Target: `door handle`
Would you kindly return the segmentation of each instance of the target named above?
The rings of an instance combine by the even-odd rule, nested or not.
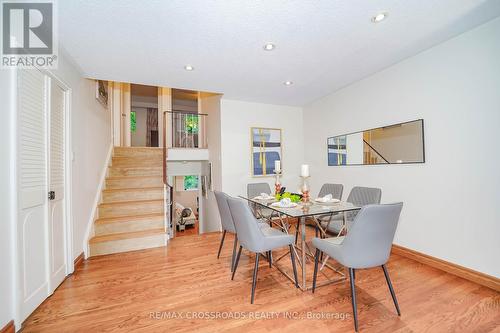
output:
[[[55,192],[56,191],[49,191],[48,194],[48,199],[51,200],[55,200],[56,197]]]

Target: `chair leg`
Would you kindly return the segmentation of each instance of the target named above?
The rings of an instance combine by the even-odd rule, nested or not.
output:
[[[255,265],[253,275],[252,287],[251,296],[251,304],[255,303],[254,302],[254,298],[256,286],[258,269],[259,259],[260,253],[256,253],[255,261]]]
[[[354,270],[353,268],[349,268],[350,285],[351,291],[351,295],[353,311],[353,312],[355,331],[358,332],[358,324],[357,311],[356,296],[355,287],[354,274]]]
[[[296,225],[295,238],[295,245],[297,245],[298,237],[299,227],[299,223],[298,221]]]
[[[320,254],[321,251],[318,249],[316,249],[314,267],[313,280],[312,289],[312,293],[314,293],[315,292],[317,276],[318,266]]]
[[[401,315],[400,310],[396,296],[390,279],[389,274],[385,265],[382,265],[382,266],[387,283],[393,300],[395,307],[397,311],[398,316],[400,316]]]
[[[272,265],[272,260],[273,262],[272,255],[272,251],[268,251],[268,256],[269,266],[271,269]]]
[[[242,249],[242,246],[240,245],[237,256],[236,255],[236,259],[235,261],[233,270],[231,278],[231,280],[233,280],[235,275],[236,271],[239,261]]]
[[[237,241],[237,235],[235,232],[235,235],[233,249],[231,263],[231,272],[233,272],[234,268],[234,264],[236,255]]]
[[[224,230],[223,233],[220,244],[217,256],[217,259],[219,259],[221,251],[224,241],[226,234],[226,230]]]
[[[293,245],[291,245],[289,246],[290,250],[290,253],[291,257],[292,265],[294,276],[295,284],[296,288],[299,288],[298,282],[297,271],[295,259],[295,255],[293,249]]]

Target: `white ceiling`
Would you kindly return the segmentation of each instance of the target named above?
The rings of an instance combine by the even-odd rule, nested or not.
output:
[[[303,105],[500,15],[500,1],[496,0],[309,0],[218,0],[141,1],[137,0],[66,0],[58,2],[60,44],[81,68],[86,77],[222,93],[228,98],[287,105]],[[385,21],[374,25],[370,18],[380,11],[386,11],[390,14]],[[278,46],[271,52],[264,51],[262,47],[269,40]],[[196,69],[190,73],[182,68],[188,63]],[[288,87],[282,83],[289,79],[295,83]]]

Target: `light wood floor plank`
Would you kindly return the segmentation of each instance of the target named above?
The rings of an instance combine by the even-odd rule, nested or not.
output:
[[[269,268],[264,258],[261,262],[254,306],[249,303],[254,257],[243,252],[234,282],[230,280],[229,268],[233,238],[228,234],[220,260],[216,258],[220,237],[219,233],[179,237],[171,241],[167,247],[90,258],[70,277],[24,323],[23,332],[283,332],[353,332],[350,292],[348,282],[318,288],[315,294],[299,291],[274,268]],[[381,269],[362,270],[357,272],[356,279],[360,332],[498,332],[500,325],[500,293],[397,255],[392,255],[388,267],[403,315],[397,316]],[[279,316],[272,319],[253,318],[208,320],[204,319],[158,319],[151,314],[173,311],[185,314],[195,312],[225,312],[262,313],[279,312]],[[347,319],[299,319],[283,318],[285,313],[297,313],[299,317],[306,317],[308,312],[344,315]],[[281,262],[282,267],[290,270],[290,258],[284,258]]]

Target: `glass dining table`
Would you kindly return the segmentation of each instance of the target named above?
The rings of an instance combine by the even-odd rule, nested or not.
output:
[[[295,221],[297,230],[300,234],[300,238],[296,236],[295,245],[291,248],[295,251],[295,255],[301,268],[301,275],[299,278],[299,287],[303,292],[312,288],[312,272],[307,271],[308,264],[314,264],[314,256],[310,248],[306,235],[306,223],[309,218],[316,230],[316,235],[321,234],[326,236],[326,229],[325,224],[329,224],[332,220],[333,216],[337,215],[341,216],[342,229],[339,235],[345,230],[345,213],[357,211],[362,208],[348,202],[328,203],[329,204],[313,201],[306,203],[300,202],[295,207],[289,208],[278,207],[275,203],[275,199],[264,200],[240,196],[240,198],[247,200],[251,205],[258,216],[263,217],[269,220],[271,224],[278,225],[284,232],[289,233],[292,224],[290,220]],[[326,262],[328,258],[324,258],[319,272],[324,276],[323,281],[316,283],[317,287],[329,284],[341,282],[346,279],[343,268],[337,268]],[[280,260],[289,254],[289,250],[273,261],[273,265],[283,274],[294,283],[293,277],[277,264]],[[327,268],[333,272],[334,276],[328,276],[322,269]],[[272,214],[266,214],[260,211],[264,210],[267,211],[271,210]]]

